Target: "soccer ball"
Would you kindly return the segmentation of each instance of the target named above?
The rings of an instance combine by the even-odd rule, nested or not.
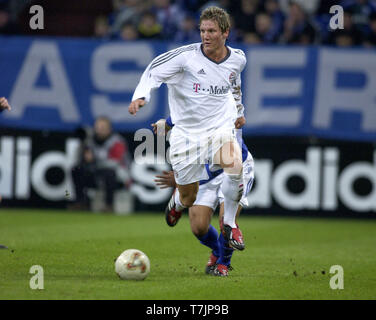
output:
[[[128,249],[121,253],[119,257],[115,260],[115,272],[121,279],[126,280],[142,280],[146,278],[150,271],[150,263],[149,259],[146,254],[139,250],[135,249]]]

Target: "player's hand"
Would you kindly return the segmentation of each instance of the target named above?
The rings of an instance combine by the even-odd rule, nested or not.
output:
[[[173,171],[162,171],[162,175],[156,175],[156,179],[154,179],[155,182],[157,186],[159,186],[160,189],[163,189],[171,187],[175,188],[176,186],[176,184],[174,176]]]
[[[0,110],[3,111],[1,110],[6,110],[10,111],[11,109],[10,105],[9,105],[8,101],[5,97],[1,97],[0,100]]]
[[[239,129],[243,127],[246,122],[245,117],[243,116],[238,118],[237,118],[235,122],[235,125],[236,129]]]
[[[152,123],[151,125],[153,129],[154,134],[162,136],[162,135],[166,135],[169,130],[171,129],[170,126],[168,126],[165,119],[161,119],[156,122],[157,123]]]
[[[129,106],[128,109],[130,114],[134,115],[138,112],[140,108],[146,104],[146,101],[143,99],[137,99],[133,101],[132,101]]]

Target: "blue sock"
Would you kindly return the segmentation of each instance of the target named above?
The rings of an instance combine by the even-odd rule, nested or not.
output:
[[[218,257],[220,256],[220,244],[218,240],[218,233],[216,229],[211,225],[210,224],[208,232],[204,235],[200,237],[196,237],[200,240],[200,243],[212,249],[213,254]]]
[[[225,239],[222,233],[221,232],[218,240],[219,240],[221,250],[221,254],[220,257],[217,262],[218,264],[222,264],[228,266],[230,265],[232,256],[234,249],[228,246],[228,242]]]

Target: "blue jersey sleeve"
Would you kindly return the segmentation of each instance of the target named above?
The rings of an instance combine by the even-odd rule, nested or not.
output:
[[[243,162],[247,159],[248,155],[248,151],[249,153],[248,149],[243,140],[242,141],[242,160]]]
[[[172,128],[174,125],[172,121],[171,116],[169,116],[166,120],[166,124],[170,127]]]

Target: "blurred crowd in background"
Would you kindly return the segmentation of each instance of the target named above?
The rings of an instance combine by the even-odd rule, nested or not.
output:
[[[213,5],[222,7],[230,13],[232,21],[232,26],[229,41],[250,44],[295,44],[299,45],[322,44],[340,46],[364,46],[369,47],[376,46],[376,0],[238,0],[219,0],[215,1],[195,0],[100,0],[89,2],[85,0],[77,1],[36,1],[45,8],[46,19],[51,16],[56,17],[55,22],[59,21],[55,11],[59,6],[65,16],[60,25],[68,21],[72,24],[76,23],[76,36],[88,36],[107,39],[117,39],[125,41],[147,40],[164,40],[185,43],[200,42],[198,27],[200,12],[205,8]],[[27,29],[20,27],[20,20],[26,17],[25,12],[20,14],[26,3],[31,4],[33,0],[0,0],[0,34],[28,34]],[[332,5],[341,5],[344,10],[344,29],[334,31],[329,28],[329,21],[332,16],[329,12]],[[79,21],[83,24],[89,24],[90,31],[85,34],[79,34]],[[71,35],[66,25],[58,35]],[[64,5],[70,2],[75,11],[64,9]],[[82,16],[78,18],[78,2],[82,4]],[[87,16],[91,16],[91,20],[85,20]],[[49,34],[47,29],[42,35]],[[85,2],[90,9],[85,8]],[[50,35],[57,35],[53,31]],[[50,5],[55,2],[55,7]]]

